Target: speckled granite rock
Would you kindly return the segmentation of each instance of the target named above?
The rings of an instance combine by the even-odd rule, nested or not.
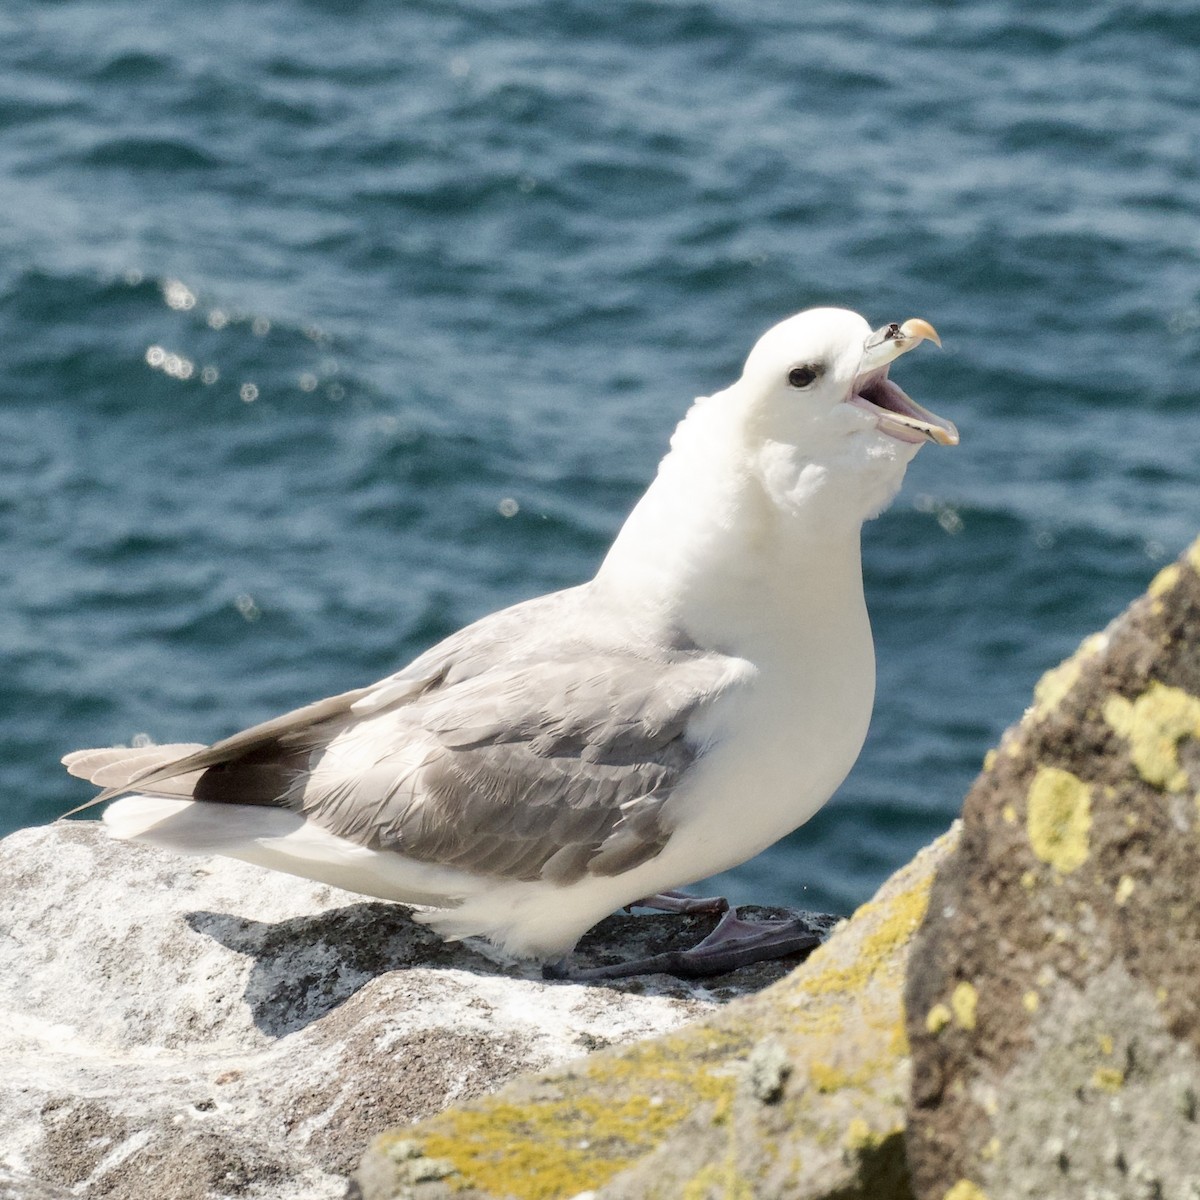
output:
[[[74,1200],[73,1193],[65,1189],[30,1177],[22,1173],[11,1171],[0,1165],[0,1200]]]
[[[557,1200],[584,1195],[601,1200],[732,1200],[836,1197],[840,1200],[902,1200],[910,1196],[903,1144],[903,1123],[910,1074],[900,995],[909,941],[922,917],[934,870],[955,844],[953,831],[916,857],[804,964],[775,986],[670,1033],[517,1082],[493,1097],[456,1106],[445,1113],[377,1139],[356,1176],[362,1200],[498,1199]]]
[[[1006,1200],[1017,1197],[1111,1200],[1200,1200],[1200,545],[1198,541],[1180,561],[1162,571],[1141,600],[1039,683],[1034,706],[1006,736],[967,797],[960,847],[939,872],[926,921],[910,959],[907,1004],[915,1067],[908,1154],[921,1200]]]
[[[514,963],[476,943],[449,946],[409,919],[405,909],[226,860],[186,860],[109,839],[94,822],[20,831],[0,843],[0,1196],[51,1197],[63,1189],[92,1200],[200,1200],[246,1194],[258,1200],[330,1200],[345,1194],[346,1178],[375,1132],[497,1088],[516,1074],[566,1062],[596,1048],[660,1032],[785,975],[796,960],[749,969],[705,986],[662,977],[603,987],[543,982],[535,966]],[[711,925],[711,918],[613,917],[588,937],[580,959],[592,963],[690,945]]]

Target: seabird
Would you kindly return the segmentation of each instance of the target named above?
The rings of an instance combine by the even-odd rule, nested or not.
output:
[[[893,500],[909,462],[923,443],[957,444],[955,425],[918,406],[888,376],[890,362],[937,332],[920,318],[872,329],[862,315],[820,307],[789,317],[758,339],[736,383],[695,403],[673,433],[669,452],[590,582],[515,605],[473,623],[375,684],[313,703],[215,743],[81,750],[63,758],[68,771],[105,788],[92,804],[123,796],[103,814],[109,833],[182,853],[224,855],[373,896],[426,907],[416,917],[449,939],[480,935],[516,955],[561,961],[585,931],[609,913],[639,902],[677,910],[725,902],[688,899],[674,889],[739,865],[806,822],[838,788],[861,751],[874,699],[874,652],[861,578],[860,529]],[[689,952],[695,973],[794,945],[796,929],[741,922],[729,911],[715,934]]]

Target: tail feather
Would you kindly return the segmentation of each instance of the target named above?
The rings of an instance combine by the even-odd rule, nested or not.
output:
[[[150,768],[176,761],[204,748],[202,744],[181,743],[175,744],[78,750],[64,756],[62,761],[71,775],[88,780],[102,787],[120,786],[131,782],[134,777]]]
[[[61,761],[71,775],[91,781],[107,791],[64,815],[69,816],[99,803],[108,798],[110,792],[122,792],[137,778],[159,767],[185,758],[204,748],[202,744],[181,743],[140,747],[116,747],[78,750],[65,755]],[[158,794],[188,798],[192,795],[202,772],[196,772],[171,776],[154,789]]]

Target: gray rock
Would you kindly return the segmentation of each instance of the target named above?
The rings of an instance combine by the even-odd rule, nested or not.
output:
[[[0,1200],[74,1200],[73,1193],[63,1188],[33,1178],[23,1173],[10,1170],[0,1165]]]
[[[1175,1200],[1200,1198],[1200,992],[1197,983],[1200,943],[1200,542],[1156,578],[1146,595],[1039,684],[1033,706],[990,757],[966,800],[961,843],[937,874],[926,920],[912,950],[906,998],[914,1074],[907,1143],[915,1190],[922,1200],[996,1200],[1021,1196]]]
[[[901,992],[910,941],[923,916],[935,869],[955,845],[954,830],[920,853],[799,967],[777,984],[671,1032],[514,1082],[495,1095],[453,1105],[443,1113],[377,1138],[355,1177],[359,1200],[719,1200],[911,1200],[902,1136],[910,1071]]]
[[[564,1063],[592,1050],[660,1032],[784,975],[795,960],[748,970],[706,986],[660,977],[601,987],[543,982],[535,965],[515,963],[480,943],[448,945],[412,920],[403,908],[227,860],[189,860],[109,839],[95,823],[71,823],[16,833],[0,842],[0,1163],[0,1194],[50,1198],[61,1193],[132,1200],[202,1200],[245,1195],[261,1200],[341,1198],[350,1173],[373,1134],[493,1090],[520,1073]],[[690,943],[711,926],[711,918],[613,917],[589,936],[579,958],[586,965]]]

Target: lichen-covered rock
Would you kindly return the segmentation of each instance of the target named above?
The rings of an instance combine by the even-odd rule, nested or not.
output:
[[[1010,1197],[1183,1200],[1200,1197],[1200,541],[1151,583],[1148,594],[1039,683],[1033,707],[1005,737],[966,799],[961,843],[939,872],[926,920],[910,959],[907,1005],[914,1074],[908,1146],[916,1193],[924,1200],[1006,1200]]]
[[[189,860],[108,838],[96,823],[73,823],[15,833],[0,843],[0,1196],[86,1195],[91,1200],[197,1200],[246,1194],[261,1200],[325,1200],[344,1195],[347,1175],[377,1131],[494,1089],[515,1075],[577,1058],[590,1050],[659,1032],[782,976],[796,961],[754,967],[705,986],[661,977],[605,987],[543,982],[535,965],[515,963],[478,944],[448,945],[410,918],[406,909],[227,860]],[[712,918],[613,917],[590,935],[580,954],[585,965],[686,946],[711,927]]]
[[[823,1196],[843,1200],[906,1200],[910,1195],[902,1138],[909,1069],[901,996],[908,943],[924,913],[934,869],[953,845],[953,832],[916,857],[802,966],[777,985],[666,1035],[588,1057],[563,1069],[519,1081],[490,1098],[462,1104],[414,1126],[390,1132],[376,1141],[356,1175],[359,1196],[368,1200],[502,1198],[556,1200],[595,1194],[597,1200],[798,1200]]]

